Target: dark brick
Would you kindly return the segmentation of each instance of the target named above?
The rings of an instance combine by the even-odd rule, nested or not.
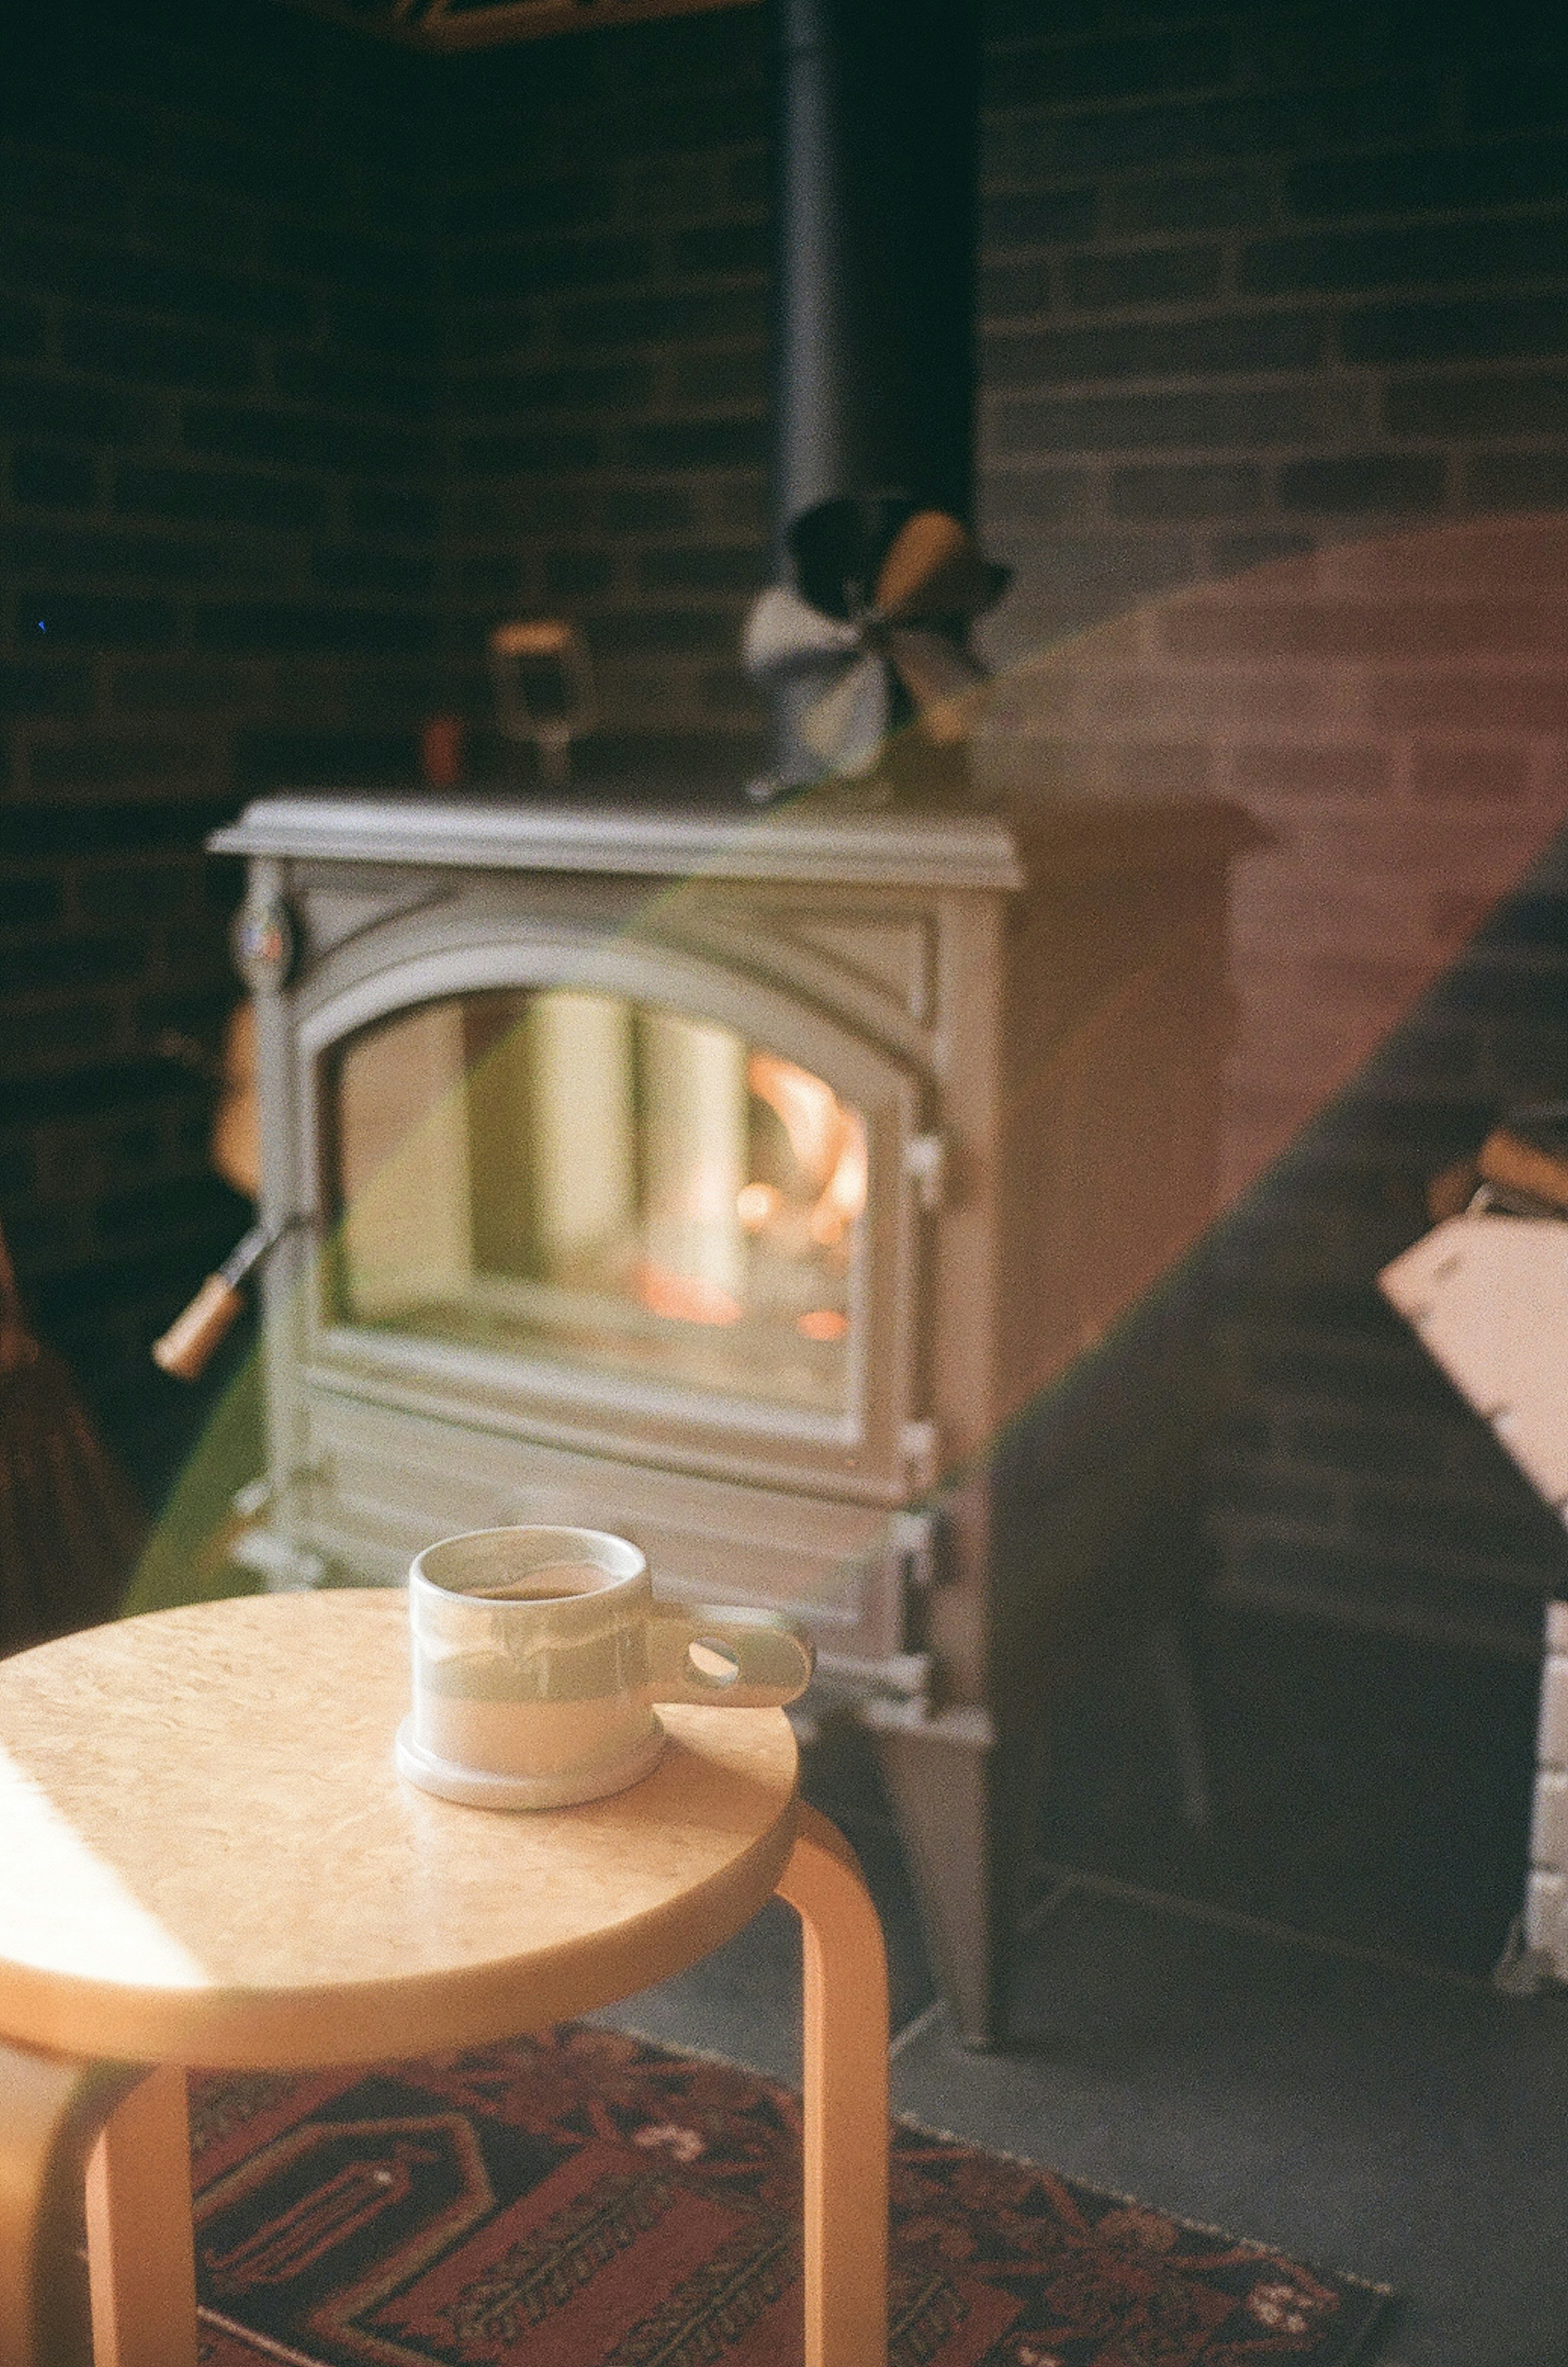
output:
[[[460,299],[484,300],[646,283],[652,275],[653,254],[647,240],[624,233],[547,243],[530,242],[478,248],[452,258],[449,268],[452,291]]]
[[[627,654],[728,653],[733,631],[727,619],[708,612],[649,609],[604,614],[598,628],[605,649]]]
[[[312,326],[310,299],[291,289],[247,274],[180,266],[118,246],[108,251],[75,247],[59,250],[57,289],[85,302],[170,314],[189,322],[209,321],[265,333],[302,334]]]
[[[717,468],[761,466],[767,460],[771,433],[765,420],[747,418],[674,422],[657,422],[631,428],[626,440],[632,460],[656,468],[713,467]]]
[[[1440,458],[1372,453],[1288,463],[1278,472],[1281,505],[1309,512],[1421,511],[1439,507],[1445,495],[1446,464]]]
[[[1522,1598],[1495,1579],[1438,1573],[1416,1552],[1397,1556],[1300,1537],[1262,1539],[1235,1553],[1223,1590],[1226,1602],[1266,1604],[1306,1617],[1327,1619],[1479,1653],[1516,1653],[1540,1659],[1540,1595]]]
[[[115,855],[127,852],[146,853],[159,847],[198,849],[207,834],[233,816],[233,800],[190,799],[178,801],[110,804],[69,810],[54,806],[0,806],[0,856],[32,858],[62,855]],[[214,879],[225,870],[237,877],[237,866],[213,866]]]
[[[0,299],[0,357],[15,359],[32,359],[42,352],[45,340],[46,316],[41,305],[9,297]]]
[[[434,370],[389,359],[367,359],[340,352],[321,354],[286,349],[276,355],[273,375],[278,393],[287,399],[340,408],[365,409],[412,421],[428,418],[434,410]]]
[[[1337,425],[1333,404],[1314,385],[1183,393],[1111,395],[1010,403],[998,410],[995,440],[1002,452],[1075,450],[1122,450],[1145,447],[1250,447],[1322,442]]]
[[[1382,401],[1384,420],[1391,433],[1458,437],[1496,437],[1513,434],[1562,433],[1568,428],[1568,372],[1500,371],[1396,380],[1386,389]]]
[[[760,347],[752,351],[732,351],[700,355],[677,363],[673,376],[672,394],[673,402],[765,407],[770,397],[770,379],[766,353]]]
[[[1116,470],[1108,482],[1111,513],[1117,517],[1188,519],[1242,514],[1258,508],[1264,489],[1263,472],[1254,465],[1238,464]]]
[[[141,441],[152,432],[156,415],[151,403],[128,393],[41,379],[0,379],[0,428],[25,435],[95,444]]]
[[[129,206],[128,184],[123,174],[79,156],[68,156],[56,146],[25,144],[7,136],[0,154],[0,204],[8,219],[66,228],[99,229],[104,221],[123,216]],[[16,64],[14,51],[8,62]]]
[[[613,489],[604,496],[604,525],[612,533],[682,531],[692,527],[695,519],[691,495],[672,489],[639,486]]]
[[[307,468],[363,471],[415,472],[431,463],[434,439],[418,430],[310,415],[192,401],[184,407],[186,446],[195,452]]]
[[[725,177],[724,193],[730,202],[741,207],[762,205],[770,200],[772,187],[771,159],[761,148],[731,159]]]
[[[675,589],[728,592],[755,592],[769,581],[771,571],[767,553],[759,547],[728,548],[706,546],[657,549],[644,553],[638,562],[638,579],[645,587],[656,591]]]
[[[1471,962],[1450,973],[1444,980],[1444,997],[1451,1007],[1478,1018],[1508,1022],[1523,1019],[1560,1029],[1568,1023],[1568,978],[1557,976],[1551,969],[1530,970]]]
[[[452,496],[452,530],[459,541],[475,536],[487,541],[502,533],[513,537],[579,531],[589,519],[592,499],[578,485],[548,476],[539,478],[466,484],[459,476]]]
[[[63,903],[59,880],[47,876],[0,876],[0,925],[7,929],[45,927],[58,921]]]
[[[116,863],[112,867],[85,866],[77,886],[77,900],[84,916],[90,921],[122,922],[129,905],[141,920],[168,920],[187,912],[197,900],[200,883],[195,860],[174,863]]]
[[[1297,162],[1284,176],[1284,198],[1289,210],[1303,215],[1337,216],[1456,210],[1568,198],[1568,142],[1553,140],[1484,145],[1443,146]]]
[[[1271,1470],[1244,1467],[1221,1469],[1216,1477],[1215,1511],[1225,1524],[1243,1523],[1253,1528],[1261,1523],[1283,1523],[1294,1525],[1338,1525],[1342,1521],[1342,1491],[1333,1481],[1287,1476]]]
[[[165,791],[181,781],[209,780],[216,769],[209,751],[184,738],[139,741],[99,730],[78,740],[35,742],[29,752],[28,767],[34,790],[100,795],[144,785]]]
[[[1129,38],[1040,45],[994,53],[987,65],[987,88],[989,103],[1009,108],[1036,104],[1063,108],[1075,102],[1168,94],[1224,82],[1230,72],[1230,42],[1225,30],[1206,28],[1173,33],[1146,32]]]
[[[96,470],[91,457],[42,446],[19,447],[13,455],[11,474],[14,493],[17,502],[39,506],[78,508],[91,506],[96,499]]]
[[[1497,509],[1568,506],[1568,452],[1479,453],[1463,460],[1461,477],[1466,506]]]
[[[416,361],[427,360],[440,349],[440,322],[433,309],[423,304],[355,300],[340,293],[331,306],[330,325],[335,341],[376,354],[405,357]]]
[[[1262,530],[1215,537],[1210,546],[1210,564],[1215,573],[1223,576],[1303,555],[1314,547],[1307,537],[1298,533]]]
[[[1359,364],[1395,364],[1413,361],[1487,360],[1568,354],[1568,299],[1541,294],[1527,300],[1483,299],[1467,302],[1358,309],[1344,315],[1340,334],[1346,360]]]
[[[224,566],[220,555],[209,546],[112,528],[31,524],[12,529],[11,556],[17,573],[51,586],[63,576],[91,575],[99,579],[141,579],[166,585],[205,581]]]
[[[464,436],[457,445],[459,466],[480,475],[546,472],[592,468],[601,457],[602,438],[586,429],[557,429],[518,433]]]
[[[1053,312],[1057,308],[1055,289],[1055,266],[1043,258],[1021,264],[1015,263],[982,270],[979,280],[979,302],[981,318],[1004,320]]]
[[[1543,276],[1568,277],[1568,223],[1551,219],[1416,225],[1408,229],[1300,235],[1261,243],[1244,250],[1239,266],[1241,287],[1261,293],[1347,292],[1381,287]]]
[[[500,413],[513,420],[519,413],[600,411],[646,403],[653,380],[648,365],[605,364],[528,370],[510,368],[462,376],[457,383],[454,408],[457,418],[490,418]]]
[[[89,711],[92,695],[91,676],[81,664],[54,663],[46,658],[0,659],[0,713],[9,719],[35,717],[79,718]],[[36,621],[32,629],[41,647],[48,638],[37,635]]]
[[[1111,184],[1104,198],[1104,228],[1117,232],[1131,233],[1267,227],[1270,220],[1271,190],[1269,175],[1253,167],[1230,168],[1219,171],[1134,179]]]
[[[603,224],[614,215],[617,200],[614,181],[606,172],[599,171],[526,182],[520,187],[511,176],[498,184],[488,180],[465,187],[443,186],[436,198],[440,222],[446,235],[456,238],[493,236],[498,221],[513,221],[536,230],[584,229]]]
[[[1219,284],[1221,260],[1218,247],[1180,246],[1071,257],[1066,264],[1066,282],[1070,301],[1082,309],[1111,309],[1204,300],[1213,295]]]
[[[1480,940],[1487,946],[1508,945],[1568,952],[1568,890],[1535,893],[1515,893],[1504,900],[1480,932]]]
[[[1094,234],[1098,195],[1092,187],[1010,191],[991,195],[982,202],[981,238],[983,249],[1085,242]]]
[[[411,780],[415,770],[412,731],[339,732],[257,729],[240,733],[235,747],[235,776],[247,787],[264,788],[325,785],[380,786]]]
[[[111,1005],[100,1001],[28,1010],[26,1027],[0,1031],[0,1069],[7,1077],[5,1097],[7,1116],[18,1124],[27,1123],[34,1107],[46,1118],[71,1105],[90,1109],[97,1106],[96,1086],[73,1093],[73,1078],[61,1071],[61,1064],[99,1060],[111,1052],[120,1033],[117,1013]],[[32,1078],[31,1089],[18,1080]]]
[[[1546,125],[1560,127],[1568,123],[1568,62],[1560,45],[1533,56],[1519,56],[1474,73],[1471,78],[1469,120],[1477,134],[1513,132]]]
[[[748,290],[636,296],[607,301],[581,301],[560,307],[559,334],[568,345],[617,347],[647,344],[682,345],[705,337],[756,336],[766,330],[766,315],[761,293]]]
[[[115,471],[114,494],[117,506],[124,511],[149,513],[164,517],[301,529],[320,527],[326,514],[326,497],[317,485],[259,474],[182,467],[145,467],[124,464]]]
[[[1015,523],[1031,527],[1042,524],[1082,523],[1096,503],[1099,480],[1086,470],[1056,469],[1032,465],[1021,470],[993,469],[987,476],[986,506],[988,524]]]
[[[431,541],[438,531],[442,508],[434,496],[406,488],[370,486],[351,489],[347,501],[347,517],[354,532],[373,537],[395,537],[423,543]],[[320,508],[310,523],[319,523]]]
[[[285,275],[324,280],[334,288],[345,286],[363,292],[379,290],[399,295],[404,301],[431,298],[433,275],[432,259],[422,247],[396,242],[385,236],[355,233],[320,215],[273,222],[265,228],[262,241],[262,260]]]
[[[613,579],[614,564],[609,554],[602,550],[580,549],[559,549],[545,554],[545,588],[547,598],[590,597],[604,593]]]
[[[140,976],[146,960],[146,946],[141,936],[123,934],[89,936],[21,946],[0,953],[0,994],[21,996],[63,991],[85,991]]]
[[[1250,163],[1271,153],[1289,157],[1315,150],[1428,137],[1449,95],[1445,71],[1435,65],[1425,71],[1352,83],[1157,103],[1076,114],[1022,114],[993,123],[989,140],[994,172],[1010,181],[1034,177],[1074,182],[1099,173],[1117,176],[1162,167],[1213,167],[1235,160]]]
[[[1048,591],[1043,595],[1042,632],[1101,619],[1161,590],[1189,579],[1192,572],[1191,549],[1185,535],[1158,538],[1149,535],[1091,533],[1078,536],[1060,535],[1054,540]]]
[[[761,223],[721,223],[696,228],[676,234],[671,241],[671,255],[678,273],[761,276],[770,266],[770,231]]]
[[[222,602],[197,609],[193,636],[197,649],[206,651],[265,654],[284,653],[328,656],[417,652],[429,645],[432,620],[423,611],[355,610],[323,605],[243,602]]]
[[[168,600],[81,594],[61,595],[51,593],[17,601],[15,608],[17,634],[26,640],[35,634],[41,617],[51,641],[72,645],[148,649],[173,641],[176,631],[176,614]]]
[[[1455,1444],[1451,1426],[1390,1419],[1375,1406],[1341,1405],[1331,1410],[1293,1412],[1286,1425],[1292,1457],[1362,1476],[1398,1480],[1441,1480],[1450,1467]]]
[[[175,1232],[186,1226],[210,1225],[213,1220],[213,1184],[209,1177],[185,1179],[164,1178],[152,1184],[110,1195],[98,1202],[96,1213],[97,1227],[106,1244],[123,1245],[145,1237]]]
[[[136,383],[148,380],[204,389],[236,391],[250,385],[255,375],[254,347],[250,342],[235,334],[99,314],[68,314],[62,331],[61,347],[64,360],[73,367]]]
[[[766,709],[763,696],[735,663],[726,667],[704,670],[699,685],[699,696],[704,708],[717,716],[731,720],[759,721]]]
[[[356,546],[338,546],[318,549],[312,555],[311,571],[314,581],[328,590],[389,595],[400,598],[429,598],[434,585],[434,565],[430,558]]]
[[[0,1202],[11,1209],[34,1189],[36,1182],[36,1161],[30,1149],[23,1142],[0,1144]],[[14,1214],[6,1219],[14,1226]]]
[[[1026,334],[990,334],[984,345],[986,382],[998,389],[1055,381],[1089,381],[1126,378],[1207,377],[1309,370],[1325,357],[1329,326],[1321,315],[1283,313],[1221,314],[1203,320],[1038,331]]]
[[[456,574],[460,595],[485,600],[510,600],[519,593],[521,573],[517,561],[506,556],[469,555],[459,561]]]

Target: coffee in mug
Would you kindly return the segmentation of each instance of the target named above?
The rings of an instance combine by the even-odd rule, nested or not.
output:
[[[781,1706],[803,1693],[814,1667],[811,1644],[786,1622],[767,1612],[676,1605],[655,1599],[644,1555],[626,1539],[588,1529],[516,1526],[468,1533],[434,1545],[413,1560],[409,1583],[413,1706],[397,1736],[397,1766],[416,1785],[451,1800],[508,1808],[553,1807],[593,1799],[626,1788],[653,1769],[665,1740],[654,1704],[682,1702],[747,1707]]]

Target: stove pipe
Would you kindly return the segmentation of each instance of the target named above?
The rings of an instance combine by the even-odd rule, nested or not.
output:
[[[970,520],[973,463],[975,227],[979,43],[978,0],[773,0],[774,188],[773,498],[776,579],[790,580],[784,536],[801,514],[834,497],[897,494]],[[787,683],[774,695],[778,776],[796,781],[819,769],[800,744],[791,719],[803,692]]]

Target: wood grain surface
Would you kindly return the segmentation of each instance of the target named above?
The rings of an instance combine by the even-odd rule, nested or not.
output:
[[[619,1796],[565,1809],[513,1815],[448,1804],[407,1785],[393,1770],[392,1740],[410,1697],[406,1603],[400,1590],[253,1597],[147,1614],[50,1644],[0,1664],[0,2036],[97,2057],[230,2067],[370,2060],[463,2045],[543,2026],[661,1979],[732,1935],[772,1893],[795,1832],[796,1746],[782,1712],[671,1706],[660,1712],[671,1738],[655,1772]]]

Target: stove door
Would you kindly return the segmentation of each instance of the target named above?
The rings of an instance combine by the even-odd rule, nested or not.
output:
[[[920,1396],[915,1358],[919,1228],[910,1182],[920,1110],[918,1082],[897,1059],[807,1005],[691,958],[618,945],[563,950],[536,944],[424,958],[323,1006],[308,1027],[314,1086],[306,1166],[317,1203],[318,1254],[303,1309],[308,1365],[323,1385],[521,1430],[536,1438],[737,1478],[799,1477],[874,1502],[902,1501]]]

